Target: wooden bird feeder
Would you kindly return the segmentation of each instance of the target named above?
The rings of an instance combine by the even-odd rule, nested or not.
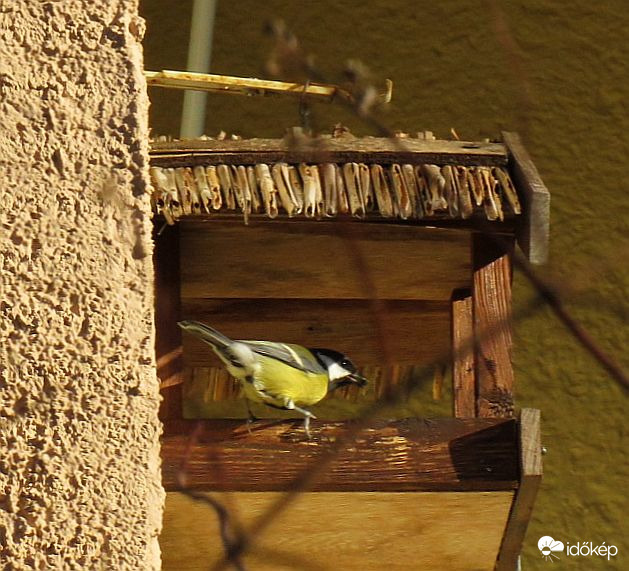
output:
[[[221,378],[209,350],[194,339],[182,338],[177,320],[200,319],[234,338],[266,339],[338,348],[372,373],[380,366],[376,398],[390,390],[397,377],[382,364],[388,358],[397,372],[429,365],[453,351],[453,418],[375,421],[342,451],[312,488],[273,525],[289,527],[294,541],[283,546],[281,532],[262,535],[259,547],[305,554],[323,569],[515,569],[541,476],[539,410],[515,410],[510,315],[513,252],[516,242],[532,263],[543,263],[547,252],[549,195],[516,134],[503,133],[502,142],[486,143],[435,140],[429,134],[398,139],[358,138],[338,131],[335,136],[312,139],[297,134],[285,139],[154,141],[150,152],[158,228],[165,221],[173,225],[156,238],[157,360],[164,398],[163,479],[166,490],[177,490],[176,476],[196,420],[182,418],[183,380],[204,378],[212,398],[232,398],[237,389],[226,376]],[[243,420],[207,419],[187,461],[187,482],[191,488],[236,494],[244,522],[250,521],[336,441],[350,422],[313,421],[313,440],[305,439],[300,423],[259,421],[249,433]],[[387,351],[373,318],[374,302],[382,309]],[[218,532],[199,541],[216,541],[217,559],[222,555]],[[255,558],[254,569],[278,569]]]

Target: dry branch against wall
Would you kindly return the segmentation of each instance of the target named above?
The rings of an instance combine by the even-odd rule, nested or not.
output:
[[[327,472],[340,453],[351,447],[358,437],[383,410],[403,402],[415,391],[432,377],[434,366],[451,362],[468,353],[474,345],[475,341],[474,337],[469,337],[455,349],[436,357],[432,364],[423,367],[419,374],[385,394],[382,399],[374,403],[363,412],[360,417],[345,426],[345,430],[337,435],[327,447],[318,447],[316,455],[306,468],[302,470],[284,487],[285,493],[269,506],[247,529],[232,548],[232,556],[245,554],[280,513],[284,511],[296,500],[300,493],[313,488]],[[533,298],[526,307],[522,307],[515,318],[520,319],[531,315],[543,305],[542,298]],[[477,332],[477,339],[490,340],[497,330],[490,328]],[[214,565],[213,570],[225,569],[228,564],[227,558]],[[498,323],[498,330],[506,323]]]
[[[519,200],[509,179],[505,179],[506,171],[490,171],[489,175],[478,168],[469,173],[467,165],[452,165],[448,163],[428,162],[424,168],[413,168],[415,177],[410,177],[410,171],[404,162],[394,162],[395,167],[385,168],[368,164],[372,177],[370,183],[373,188],[387,188],[382,203],[377,201],[377,213],[384,217],[417,217],[421,207],[421,217],[432,211],[447,212],[448,217],[464,219],[480,206],[487,220],[502,219],[510,210],[516,213],[519,208]],[[321,455],[317,464],[301,473],[287,489],[287,493],[260,517],[236,546],[235,553],[244,553],[260,533],[296,496],[299,492],[315,481],[345,444],[352,441],[364,423],[364,418],[359,420],[356,428],[337,441],[329,452]],[[352,206],[347,191],[346,170],[351,175],[350,184],[354,184],[354,215],[363,214],[365,189],[356,189],[355,168],[346,166],[350,161],[333,163],[343,174],[339,177],[334,177],[335,184],[323,185],[324,204],[320,212],[315,211],[314,216],[346,211]],[[322,78],[299,51],[284,49],[282,53],[288,53],[293,66],[313,77]],[[588,350],[602,360],[594,341],[572,331]],[[280,48],[292,47],[289,42],[294,36],[276,33],[276,40]],[[470,353],[471,339],[456,346],[455,354]],[[389,130],[370,117],[366,117],[368,124],[375,126],[379,132],[388,134]],[[546,295],[545,288],[532,280],[544,299],[552,304],[555,297]],[[408,393],[413,387],[408,386],[389,397],[394,400]],[[358,116],[365,118],[365,111],[357,106],[354,110]],[[618,377],[618,370],[608,367],[611,373]],[[537,309],[541,300],[536,300],[535,305],[529,309]],[[566,322],[566,315],[558,314],[562,321]],[[403,150],[404,145],[400,142],[396,145]],[[487,331],[482,334],[491,336],[493,332]],[[339,194],[339,184],[343,189],[343,194]],[[333,180],[328,173],[327,180]],[[223,567],[220,563],[216,568]]]

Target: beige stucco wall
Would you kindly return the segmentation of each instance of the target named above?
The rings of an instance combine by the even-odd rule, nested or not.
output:
[[[136,0],[78,0],[59,2],[0,1],[0,346],[0,566],[4,569],[159,569],[158,533],[161,523],[162,491],[159,480],[157,393],[153,344],[152,246],[147,176],[147,99],[142,73],[142,21],[137,18]]]
[[[444,138],[454,126],[462,138],[496,137],[502,129],[519,130],[525,137],[526,144],[552,194],[552,211],[550,264],[541,271],[561,288],[568,307],[608,351],[628,367],[629,231],[627,222],[628,186],[626,172],[629,147],[629,58],[627,54],[629,12],[626,0],[552,2],[548,0],[330,0],[308,1],[284,0],[221,0],[218,4],[213,50],[214,72],[259,77],[271,43],[260,31],[266,19],[282,16],[297,33],[306,50],[315,54],[317,65],[333,78],[344,60],[357,56],[381,76],[394,80],[393,104],[385,120],[394,128],[411,131],[430,129]],[[516,405],[541,408],[543,441],[547,449],[544,480],[525,545],[523,569],[548,569],[536,545],[540,536],[549,535],[572,544],[578,541],[613,544],[620,550],[615,562],[600,557],[562,558],[560,565],[581,569],[629,569],[626,490],[629,473],[627,458],[627,396],[560,326],[548,310],[543,310],[515,326]],[[248,136],[282,136],[284,128],[299,121],[294,101],[212,95],[208,101],[208,134],[224,130]],[[142,0],[142,12],[147,18],[146,67],[178,69],[185,65],[191,1]],[[183,510],[177,494],[169,494],[162,540],[168,569],[181,569],[176,560],[184,549],[190,558],[189,568],[203,568],[203,548],[192,540],[189,531],[202,525]],[[178,134],[181,92],[152,90],[151,125],[157,133]],[[319,127],[328,129],[339,119],[363,134],[367,130],[339,109],[322,104],[314,109]],[[515,273],[515,308],[527,306],[531,293],[521,275]],[[420,414],[424,403],[415,403]]]

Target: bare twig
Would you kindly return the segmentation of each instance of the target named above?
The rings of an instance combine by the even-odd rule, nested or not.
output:
[[[278,20],[268,23],[265,29],[275,38],[276,45],[267,63],[267,68],[276,76],[285,76],[292,77],[296,75],[318,83],[325,83],[325,76],[314,66],[312,58],[307,56],[301,49],[295,35],[287,29],[282,21]],[[372,90],[363,87],[350,98],[340,97],[334,101],[349,109],[369,126],[375,130],[380,136],[389,137],[395,140],[395,132],[372,115],[371,110],[375,99],[371,97]],[[354,84],[363,84],[360,77],[354,77]],[[357,70],[352,69],[355,76]],[[369,98],[369,103],[365,98]]]
[[[600,347],[589,333],[570,314],[563,305],[557,293],[551,289],[522,256],[518,255],[514,257],[514,264],[525,276],[562,322],[586,351],[591,354],[616,381],[626,389],[629,389],[629,379],[617,362]],[[493,9],[497,29],[504,48],[515,61],[516,67],[521,67],[517,44],[509,29],[503,12],[495,0],[489,0]],[[353,111],[355,115],[363,120],[381,134],[392,138],[399,147],[404,148],[404,139],[395,137],[393,132],[372,115],[369,108],[363,109],[357,100],[344,100],[340,102]],[[305,59],[300,50],[290,52],[295,59],[294,65],[301,68],[303,72],[316,77],[318,81],[325,83],[327,79],[315,69],[311,59]],[[530,94],[526,80],[524,94],[526,106],[530,103]],[[501,244],[503,239],[488,232],[489,239]],[[283,35],[276,35],[276,41],[281,44]],[[294,34],[290,33],[293,42],[297,42]],[[286,33],[286,29],[282,26],[282,30]]]
[[[351,424],[343,435],[336,439],[332,446],[320,454],[317,461],[295,479],[279,499],[249,527],[248,531],[234,538],[226,532],[231,527],[225,522],[223,541],[226,548],[226,557],[212,569],[218,570],[239,561],[239,557],[251,548],[253,541],[267,528],[277,515],[289,506],[299,493],[310,488],[333,461],[340,450],[344,449],[367,425],[370,420],[385,408],[398,404],[431,378],[436,365],[442,366],[471,350],[480,339],[489,338],[502,328],[503,323],[497,323],[489,330],[478,331],[455,351],[450,352],[422,369],[416,377],[410,379],[395,391],[390,391],[379,401],[370,406],[361,417]],[[589,333],[566,310],[556,292],[544,282],[521,256],[514,256],[515,265],[535,288],[537,295],[526,307],[518,311],[517,319],[521,319],[545,304],[549,305],[555,314],[582,346],[601,363],[607,372],[625,388],[629,388],[629,382],[626,375],[615,361],[601,349]],[[309,79],[325,83],[325,78],[314,67],[311,59],[305,57],[299,48],[296,38],[283,27],[271,27],[275,34],[277,44],[273,64],[277,73],[281,73],[286,68],[306,75]],[[390,361],[387,344],[382,305],[379,301],[365,261],[355,241],[347,234],[347,245],[355,260],[357,272],[363,281],[365,290],[372,303],[372,312],[386,361]],[[348,108],[381,135],[390,137],[403,149],[403,139],[395,138],[393,132],[371,115],[369,108],[356,101],[342,99],[340,103]],[[503,36],[503,45],[513,51],[515,47],[508,42],[508,28],[505,33],[504,21],[496,23]],[[227,514],[211,504],[218,514],[228,522]],[[489,235],[491,239],[499,243],[500,237]]]
[[[565,307],[557,291],[544,281],[533,269],[530,263],[520,254],[516,252],[513,258],[514,265],[534,287],[538,295],[541,296],[556,316],[586,351],[595,358],[608,374],[622,386],[625,391],[629,390],[629,378],[614,358],[603,350],[588,331],[575,319]]]
[[[241,560],[241,555],[237,548],[239,541],[232,531],[229,511],[225,507],[222,503],[212,496],[186,488],[179,488],[179,492],[194,500],[205,504],[209,506],[216,512],[219,522],[219,529],[221,538],[225,551],[225,562],[232,565],[239,571],[247,571]]]
[[[233,530],[230,513],[221,502],[212,496],[188,488],[187,483],[187,466],[193,449],[197,442],[202,431],[202,422],[198,421],[186,444],[186,449],[182,458],[181,467],[177,473],[178,491],[194,500],[205,504],[211,507],[216,513],[219,523],[219,530],[225,553],[224,563],[233,565],[239,571],[247,571],[241,560],[240,553],[237,548],[241,540]]]
[[[360,278],[364,292],[371,305],[371,314],[374,322],[376,335],[383,355],[383,364],[386,368],[390,368],[393,364],[386,326],[386,309],[383,301],[379,296],[365,257],[359,244],[354,235],[355,226],[347,223],[343,223],[339,225],[343,237],[346,243],[350,256],[354,263],[356,270],[356,275]]]
[[[275,517],[286,509],[302,492],[312,488],[340,452],[348,447],[376,416],[388,408],[402,403],[425,383],[432,380],[435,366],[443,366],[468,353],[479,340],[491,339],[493,335],[499,333],[504,326],[512,320],[509,316],[489,329],[484,329],[471,336],[455,350],[449,351],[420,369],[417,375],[409,379],[394,391],[389,391],[382,398],[365,409],[359,418],[352,422],[344,433],[338,436],[331,446],[325,449],[310,466],[294,479],[283,494],[261,515],[253,523],[246,532],[241,535],[234,547],[233,553],[240,555],[249,550],[253,542],[273,521]],[[521,319],[532,314],[544,305],[544,298],[536,297],[518,312],[517,319]],[[216,564],[212,569],[218,571],[225,568],[228,563],[227,558]]]
[[[518,85],[517,93],[521,103],[516,106],[519,130],[526,141],[529,130],[529,117],[534,101],[530,80],[524,65],[521,50],[510,28],[504,9],[499,0],[487,0],[492,16],[492,22],[497,39],[510,63],[507,67],[511,72],[514,80]]]

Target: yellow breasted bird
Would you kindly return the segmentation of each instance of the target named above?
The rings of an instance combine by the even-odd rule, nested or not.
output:
[[[297,411],[305,416],[304,427],[309,437],[309,420],[316,417],[304,407],[314,405],[325,397],[328,392],[349,384],[365,385],[367,380],[358,374],[354,365],[346,356],[334,350],[319,348],[307,348],[300,345],[276,342],[241,340],[232,340],[213,328],[196,321],[186,320],[178,323],[182,329],[210,345],[231,375],[240,381],[247,399],[276,408]]]

